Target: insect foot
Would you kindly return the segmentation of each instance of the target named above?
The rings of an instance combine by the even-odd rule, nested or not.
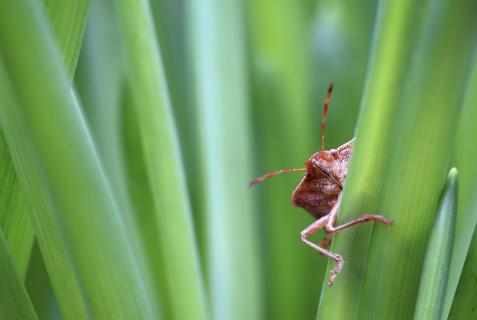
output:
[[[328,280],[328,283],[331,287],[337,275],[343,267],[344,261],[340,254],[336,254],[310,241],[307,237],[314,233],[316,228],[318,224],[326,223],[326,219],[320,219],[311,226],[302,231],[300,235],[303,242],[307,245],[318,251],[322,255],[335,261],[336,264],[335,267],[331,272],[331,274]]]
[[[336,255],[336,264],[335,268],[331,271],[331,274],[328,280],[328,285],[331,287],[333,284],[337,275],[341,270],[343,266],[344,262],[343,258],[339,255]]]

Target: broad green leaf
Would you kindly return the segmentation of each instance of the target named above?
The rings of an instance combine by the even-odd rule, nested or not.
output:
[[[9,253],[7,244],[2,231],[0,229],[0,296],[2,297],[0,300],[0,319],[11,320],[17,319],[22,320],[37,319],[36,315],[30,300],[26,291],[19,273],[18,273],[14,262]]]
[[[375,318],[400,319],[413,317],[424,252],[452,151],[463,91],[474,45],[477,20],[472,16],[476,9],[474,1],[461,1],[457,7],[452,1],[442,0],[431,1],[426,5],[410,1],[380,1],[375,36],[355,144],[344,193],[340,222],[365,213],[380,213],[396,222],[391,228],[381,225],[359,226],[336,235],[332,250],[343,255],[347,263],[332,288],[325,287],[317,318],[352,319],[364,319]]]
[[[165,292],[161,293],[169,303],[170,319],[204,319],[209,318],[204,285],[201,272],[190,207],[176,129],[174,121],[158,43],[155,33],[150,9],[146,1],[126,0],[115,0],[125,51],[125,61],[129,87],[135,113],[139,126],[139,133],[147,175],[147,182],[153,195],[156,230],[159,236],[158,253],[162,255]]]
[[[16,123],[8,130],[14,130],[21,127],[25,128],[22,143],[30,147],[26,155],[32,155],[41,170],[43,187],[48,193],[55,208],[54,217],[56,224],[60,226],[84,293],[88,300],[91,314],[97,318],[110,317],[119,318],[153,318],[155,313],[150,294],[146,289],[119,210],[98,159],[77,102],[72,94],[67,77],[43,16],[37,5],[31,1],[19,1],[7,6],[2,6],[0,16],[2,30],[16,29],[16,33],[0,32],[1,53],[5,61],[4,69],[10,76],[19,102],[14,110],[6,107],[8,121]],[[28,52],[36,52],[32,57]],[[46,72],[49,78],[44,78]]]
[[[457,212],[458,185],[457,180],[457,169],[452,168],[449,173],[445,187],[442,194],[436,219],[430,236],[420,280],[419,290],[414,319],[418,320],[423,319],[440,319],[442,314],[448,279],[455,229],[455,223]]]

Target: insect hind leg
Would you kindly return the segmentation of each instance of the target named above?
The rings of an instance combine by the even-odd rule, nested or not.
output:
[[[321,246],[314,243],[307,238],[319,230],[325,228],[328,222],[329,214],[317,220],[306,228],[301,232],[301,239],[305,244],[318,251],[322,255],[335,261],[336,265],[334,269],[331,272],[331,274],[328,280],[328,284],[331,286],[335,280],[336,276],[341,270],[343,266],[344,262],[341,256],[330,251]],[[329,238],[331,242],[331,238],[327,237],[328,240]]]
[[[372,221],[381,223],[387,225],[392,225],[393,221],[385,218],[379,215],[370,215],[366,214],[338,226],[335,226],[340,209],[342,195],[341,193],[337,202],[330,212],[328,220],[324,230],[328,233],[328,237],[334,234],[350,227],[354,225],[368,222],[372,222]]]

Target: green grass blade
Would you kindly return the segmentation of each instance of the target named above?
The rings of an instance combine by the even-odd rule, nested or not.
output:
[[[39,319],[48,319],[67,318],[60,312],[60,306],[53,290],[51,282],[37,241],[35,241],[30,258],[30,264],[27,277],[25,284],[27,291],[37,315]]]
[[[11,205],[4,212],[8,214],[2,219],[5,236],[10,247],[10,251],[21,275],[25,276],[29,259],[31,249],[33,242],[33,230],[27,214],[26,204],[23,193],[19,188],[12,164],[8,152],[5,152],[3,160],[5,171],[2,177],[9,178],[8,183],[12,185],[7,185],[1,189],[4,195],[11,195],[8,199],[5,197],[1,199],[9,202],[5,205]],[[58,45],[62,49],[66,67],[69,74],[73,74],[75,69],[83,32],[88,4],[88,0],[71,1],[45,0],[45,5],[53,28],[55,32]],[[6,192],[9,188],[11,192]]]
[[[248,92],[246,86],[245,44],[243,18],[243,4],[239,1],[187,1],[189,22],[188,39],[191,46],[194,86],[199,127],[199,133],[203,179],[202,187],[205,191],[205,198],[207,238],[207,258],[210,294],[212,302],[212,311],[214,319],[258,319],[262,317],[262,284],[260,280],[261,261],[258,252],[259,240],[256,226],[257,216],[253,206],[252,192],[246,187],[251,175],[251,141],[250,128],[247,123],[248,115]]]
[[[154,23],[161,48],[161,53],[173,111],[181,147],[181,152],[184,164],[185,174],[192,211],[198,246],[200,255],[206,257],[206,215],[203,209],[204,191],[201,182],[202,175],[200,163],[197,159],[200,146],[197,130],[198,124],[196,110],[193,105],[192,87],[193,83],[190,56],[190,50],[186,30],[188,24],[187,9],[187,0],[151,0],[151,8],[154,18]],[[201,259],[201,269],[207,270],[206,259]]]
[[[118,18],[115,14],[114,5],[109,1],[96,1],[91,4],[84,42],[75,81],[91,132],[107,177],[114,192],[124,218],[131,241],[147,285],[153,285],[151,278],[159,266],[148,266],[145,254],[145,244],[143,235],[144,231],[138,229],[138,217],[133,210],[127,188],[128,183],[125,168],[121,129],[122,131],[122,90],[125,86],[124,82],[123,53],[118,27]],[[156,255],[155,250],[150,255]]]
[[[2,231],[0,229],[0,296],[2,297],[0,300],[0,319],[11,320],[17,319],[21,320],[37,319],[36,315],[21,278],[15,267],[14,262],[8,251],[8,247]]]
[[[437,215],[428,244],[420,281],[419,290],[414,319],[418,320],[423,319],[440,319],[442,315],[444,298],[446,293],[453,243],[454,243],[455,221],[457,213],[457,197],[458,193],[457,176],[457,169],[453,168],[449,173],[445,188],[444,188]]]
[[[332,249],[342,254],[348,263],[333,288],[326,288],[321,301],[318,317],[339,319],[374,318],[399,319],[412,317],[418,289],[418,279],[427,240],[449,161],[461,104],[461,99],[474,44],[476,21],[471,14],[475,9],[473,1],[464,1],[455,7],[451,1],[431,1],[427,11],[417,10],[415,2],[399,1],[381,1],[375,43],[357,136],[344,194],[341,221],[363,213],[378,212],[396,221],[391,229],[380,225],[358,227],[338,235]],[[416,25],[415,12],[427,12]],[[409,33],[415,35],[416,42],[408,38]],[[406,69],[411,53],[414,58]]]
[[[34,235],[23,192],[20,188],[7,146],[2,134],[0,132],[0,190],[3,190],[0,194],[0,226],[3,231],[11,255],[17,269],[22,279],[25,279],[28,267],[32,247],[34,239]]]
[[[2,60],[0,60],[0,107],[2,127],[22,190],[24,192],[36,238],[42,248],[42,255],[49,272],[52,285],[56,291],[63,315],[67,319],[87,319],[87,311],[75,272],[69,259],[68,250],[63,242],[60,227],[54,216],[53,205],[49,196],[43,186],[43,182],[37,162],[30,147],[27,142],[29,138],[23,122],[14,117],[19,104],[13,91]]]
[[[56,42],[62,53],[65,68],[68,75],[73,75],[75,71],[81,47],[83,35],[85,29],[86,19],[88,8],[89,0],[76,0],[72,1],[52,0],[43,0],[49,19],[50,24],[56,37]]]
[[[456,140],[455,156],[455,164],[459,169],[460,174],[459,183],[459,196],[458,213],[456,227],[456,237],[454,245],[448,288],[444,307],[443,320],[448,315],[461,274],[475,227],[477,223],[477,167],[474,162],[477,157],[477,151],[475,147],[475,136],[477,136],[477,126],[475,126],[477,119],[477,84],[477,59],[474,58],[474,63],[467,86],[463,109],[460,121],[458,127],[458,132]]]
[[[167,290],[164,294],[170,302],[170,308],[173,319],[206,319],[208,314],[204,286],[199,264],[198,253],[192,224],[190,206],[185,183],[185,179],[176,130],[172,114],[168,91],[150,9],[146,1],[116,0],[121,27],[121,33],[124,40],[125,58],[127,62],[130,89],[139,126],[141,143],[144,153],[145,164],[151,191],[154,197],[154,209],[157,229],[160,239],[159,244],[164,263]]]
[[[85,294],[88,298],[92,314],[97,318],[110,317],[121,319],[154,317],[154,307],[140,274],[117,206],[103,173],[77,103],[71,93],[67,78],[61,64],[45,22],[37,5],[30,1],[20,1],[1,7],[1,30],[17,30],[15,35],[8,32],[0,33],[1,52],[21,103],[8,120],[22,122],[28,130],[28,140],[34,148],[34,154],[49,182],[44,187],[48,190],[55,205],[57,222],[61,226]],[[35,52],[33,59],[28,52]],[[19,56],[17,51],[26,53]],[[44,73],[50,75],[45,80]],[[12,9],[17,15],[11,14]]]
[[[8,151],[5,150],[2,158],[5,170],[2,176],[8,179],[8,184],[1,188],[4,192],[1,194],[9,195],[8,199],[3,197],[9,207],[3,212],[8,213],[2,220],[4,233],[12,255],[21,275],[25,278],[28,265],[30,253],[32,247],[34,234],[28,215],[27,208],[23,193],[20,189]],[[66,1],[48,0],[46,4],[48,13],[56,33],[59,46],[63,49],[69,74],[73,73],[75,67],[84,28],[84,22],[88,5],[88,1]],[[2,145],[6,147],[2,137]],[[11,188],[10,193],[5,191]]]
[[[477,289],[477,232],[474,231],[474,234],[462,272],[458,286],[455,292],[455,295],[452,302],[452,306],[446,319],[452,320],[475,319],[477,318],[477,301],[475,298],[475,293]]]
[[[119,138],[120,132],[121,88],[123,84],[122,55],[120,44],[120,38],[117,28],[117,18],[114,14],[113,6],[107,1],[96,1],[91,4],[79,68],[75,78],[76,84],[89,125],[102,160],[117,194],[122,198],[126,197],[121,189],[123,189],[121,155],[121,151]]]
[[[20,184],[26,197],[28,207],[37,238],[42,249],[42,254],[50,274],[50,279],[57,295],[64,316],[67,320],[73,318],[77,319],[86,318],[87,310],[66,249],[61,236],[60,229],[53,216],[53,208],[48,195],[42,186],[41,178],[38,174],[38,167],[27,145],[20,142],[27,140],[22,123],[17,123],[17,127],[13,130],[6,130],[9,142],[9,148],[13,158]],[[69,1],[57,6],[54,1],[49,1],[48,11],[50,19],[57,21],[52,25],[56,25],[57,37],[66,48],[77,48],[78,53],[71,50],[65,50],[63,59],[72,65],[66,65],[71,79],[76,58],[78,54],[83,32],[79,26],[83,26],[86,19],[86,7],[87,1],[81,0],[77,1]],[[17,103],[11,92],[6,92],[10,85],[9,83],[2,83],[2,103],[12,106]],[[69,23],[65,25],[58,23],[64,19],[75,21],[74,25]],[[3,122],[4,130],[13,124]],[[59,6],[62,10],[55,10]],[[1,119],[5,121],[5,114]]]

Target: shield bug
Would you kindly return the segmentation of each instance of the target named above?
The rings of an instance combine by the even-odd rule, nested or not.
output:
[[[379,215],[363,215],[338,226],[336,223],[340,208],[342,193],[354,140],[354,138],[335,149],[325,150],[325,125],[329,102],[333,88],[333,83],[331,82],[328,89],[323,109],[323,114],[321,128],[321,150],[313,154],[306,162],[304,168],[284,169],[268,173],[254,180],[249,184],[252,186],[269,178],[283,173],[304,171],[305,174],[292,194],[291,200],[292,204],[309,212],[316,220],[301,232],[301,240],[307,245],[318,251],[322,255],[334,260],[336,264],[328,280],[328,285],[332,285],[337,275],[342,269],[344,261],[340,255],[332,252],[327,249],[331,242],[334,234],[357,224],[374,221],[387,225],[392,225],[392,221],[386,219]],[[317,244],[307,239],[313,234],[323,228],[327,235],[323,241]]]

